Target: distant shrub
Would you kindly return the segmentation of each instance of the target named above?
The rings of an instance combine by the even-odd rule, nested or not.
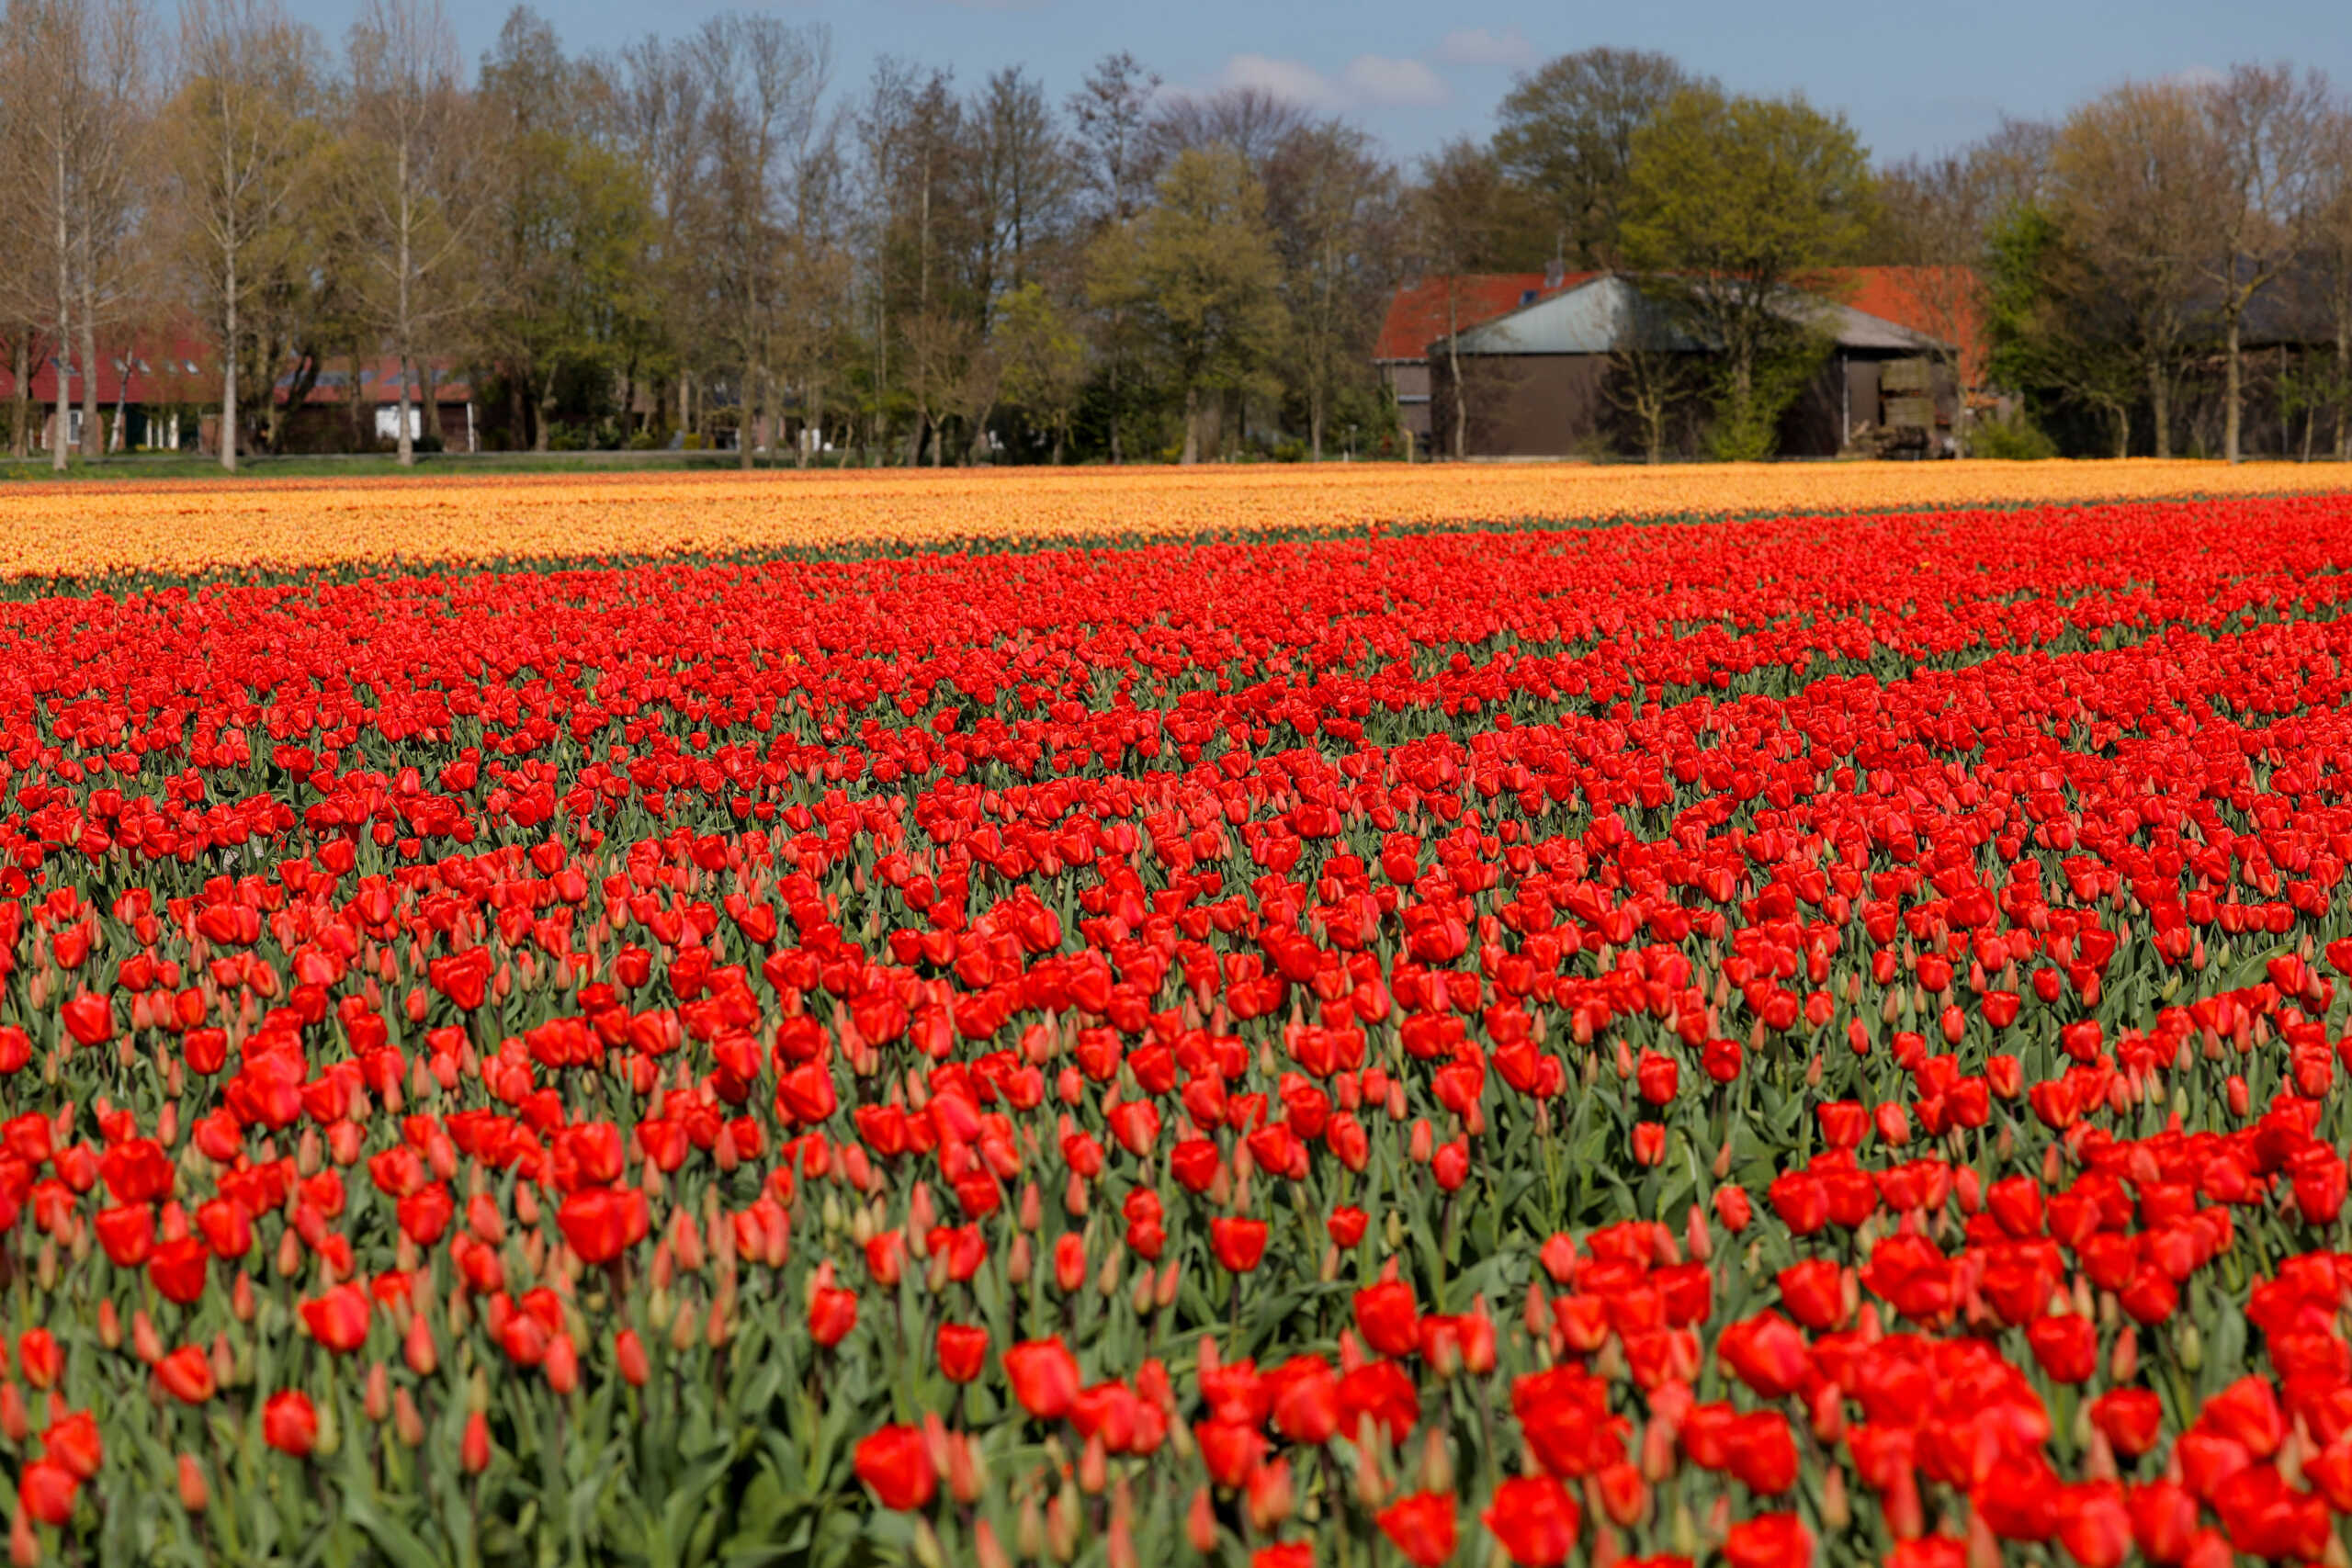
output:
[[[1989,421],[1976,426],[1969,437],[1970,456],[1998,460],[2046,460],[2058,457],[2056,444],[2021,412],[2001,420]]]

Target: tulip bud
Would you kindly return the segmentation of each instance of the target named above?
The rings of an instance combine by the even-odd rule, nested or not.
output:
[[[1081,1491],[1090,1495],[1099,1495],[1108,1483],[1107,1449],[1100,1431],[1087,1439],[1077,1472],[1078,1483]]]
[[[203,1514],[209,1505],[209,1488],[205,1475],[198,1461],[191,1454],[182,1453],[177,1456],[177,1491],[183,1507],[190,1514]]]
[[[410,1391],[405,1386],[394,1391],[393,1417],[395,1432],[402,1443],[411,1448],[421,1447],[426,1436],[424,1423]]]
[[[1188,1542],[1196,1553],[1205,1555],[1214,1551],[1217,1542],[1217,1528],[1209,1490],[1204,1485],[1195,1491],[1186,1517],[1186,1535]]]
[[[388,1417],[390,1404],[388,1371],[382,1361],[375,1361],[370,1367],[366,1380],[363,1408],[368,1419],[372,1423],[379,1424]]]
[[[119,1348],[122,1334],[118,1310],[110,1297],[100,1300],[96,1314],[96,1323],[98,1337],[102,1345],[109,1350]]]
[[[1033,1561],[1045,1555],[1046,1545],[1045,1518],[1042,1506],[1035,1494],[1032,1493],[1023,1500],[1016,1529],[1016,1549],[1021,1559]]]
[[[1074,1490],[1066,1485],[1047,1505],[1046,1525],[1048,1549],[1056,1561],[1065,1563],[1071,1562],[1077,1553],[1081,1519],[1080,1501]]]
[[[1429,1492],[1450,1493],[1453,1486],[1453,1470],[1449,1444],[1442,1431],[1433,1426],[1426,1432],[1420,1468],[1421,1489]]]
[[[479,1409],[469,1416],[464,1430],[460,1450],[461,1464],[468,1473],[478,1475],[487,1469],[491,1460],[491,1438],[485,1416]]]

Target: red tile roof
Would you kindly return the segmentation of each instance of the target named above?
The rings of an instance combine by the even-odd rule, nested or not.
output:
[[[1396,293],[1390,300],[1374,351],[1375,361],[1422,361],[1429,344],[1449,333],[1448,277],[1442,276],[1424,279]],[[1568,273],[1556,286],[1547,287],[1544,273],[1462,275],[1453,312],[1454,325],[1464,330],[1582,284],[1598,274]]]
[[[397,355],[389,355],[361,363],[359,369],[361,402],[390,406],[399,401],[401,375]],[[319,375],[304,399],[306,405],[341,406],[348,402],[351,364],[347,358],[327,358],[322,365]],[[436,367],[434,390],[436,400],[445,403],[472,401],[472,390],[461,370],[447,364]],[[424,366],[418,365],[411,374],[410,391],[412,402],[422,402],[424,394]],[[281,398],[291,389],[291,371],[280,375],[276,386]]]
[[[194,336],[155,334],[110,344],[102,342],[97,358],[96,389],[101,402],[110,406],[119,400],[140,404],[210,403],[219,400],[219,366],[211,349]],[[398,402],[400,379],[397,356],[387,356],[360,366],[360,399],[365,403],[390,405]],[[348,399],[349,360],[331,358],[307,393],[306,404],[343,405]],[[442,366],[434,388],[442,403],[471,401],[472,390],[460,369]],[[54,404],[58,376],[56,358],[40,359],[29,378],[32,399],[37,403]],[[13,375],[4,357],[0,357],[0,401],[16,396]],[[74,364],[69,392],[77,404],[84,396],[83,371]],[[413,400],[423,400],[422,368],[411,382]],[[275,385],[281,400],[290,388],[292,377],[282,373]]]
[[[211,351],[193,337],[158,333],[119,341],[100,340],[94,379],[100,401],[108,405],[120,401],[142,404],[200,402],[218,397],[217,372]],[[57,389],[59,356],[48,355],[34,364],[29,379],[31,398],[37,403],[54,404]],[[12,370],[5,360],[0,360],[0,400],[13,400],[17,393]],[[77,404],[82,400],[85,389],[82,367],[69,355],[64,356],[73,372],[68,390]]]
[[[1840,300],[1857,310],[1899,324],[1939,341],[1952,342],[1958,349],[1962,379],[1967,387],[1981,387],[1984,382],[1987,350],[1979,293],[1970,270],[1962,266],[1886,266],[1835,268],[1830,276],[1844,288],[1837,291]]]

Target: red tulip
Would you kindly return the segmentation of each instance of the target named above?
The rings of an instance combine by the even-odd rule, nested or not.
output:
[[[309,1457],[317,1438],[318,1420],[309,1395],[299,1390],[282,1390],[270,1395],[264,1406],[263,1435],[266,1444],[299,1460]]]
[[[212,1251],[200,1238],[189,1236],[164,1243],[150,1255],[147,1267],[150,1280],[165,1299],[183,1305],[194,1304],[204,1293]]]
[[[1017,1344],[1002,1355],[1002,1363],[1016,1399],[1035,1417],[1049,1420],[1057,1418],[1069,1410],[1080,1386],[1077,1361],[1057,1337]]]
[[[1455,1498],[1449,1493],[1424,1492],[1401,1498],[1375,1515],[1376,1524],[1396,1548],[1414,1568],[1437,1568],[1453,1556],[1455,1548],[1457,1522]]]
[[[584,1263],[598,1267],[620,1256],[631,1243],[631,1201],[643,1202],[641,1194],[628,1193],[608,1187],[582,1188],[567,1195],[558,1212],[558,1224],[565,1239]]]
[[[811,1335],[819,1345],[829,1348],[838,1345],[854,1328],[858,1314],[858,1303],[854,1292],[832,1287],[820,1287],[812,1294],[808,1314]]]
[[[1328,1441],[1340,1431],[1339,1378],[1323,1357],[1308,1355],[1291,1358],[1266,1378],[1273,1422],[1285,1439],[1312,1446]]]
[[[1400,1280],[1389,1280],[1353,1292],[1354,1321],[1366,1344],[1382,1356],[1399,1357],[1414,1355],[1419,1348],[1419,1317],[1412,1287]]]
[[[2087,1483],[2064,1488],[2057,1499],[2058,1540],[2081,1568],[2118,1568],[2130,1554],[2133,1545],[2132,1520],[2125,1506],[2122,1488],[2113,1481]]]
[[[342,1355],[356,1349],[366,1341],[373,1311],[367,1294],[358,1285],[346,1283],[331,1289],[322,1297],[300,1303],[300,1312],[311,1337],[330,1350]]]
[[[937,1478],[927,1441],[919,1427],[888,1426],[860,1439],[854,1453],[854,1470],[884,1507],[899,1511],[914,1511],[927,1506],[936,1492]]]
[[[104,1461],[103,1444],[95,1416],[85,1410],[60,1416],[42,1435],[42,1444],[49,1457],[62,1464],[79,1479],[85,1481],[96,1477]]]
[[[1796,1514],[1783,1513],[1759,1516],[1733,1526],[1722,1547],[1729,1568],[1807,1568],[1814,1557],[1815,1540]]]
[[[1268,1227],[1265,1222],[1252,1219],[1218,1216],[1210,1222],[1212,1251],[1222,1268],[1234,1274],[1246,1274],[1255,1270],[1263,1256],[1268,1240]]]
[[[944,1322],[938,1328],[935,1338],[937,1359],[942,1371],[951,1381],[959,1383],[968,1383],[979,1377],[990,1342],[986,1328]]]
[[[1517,1568],[1559,1568],[1573,1552],[1581,1525],[1581,1510],[1566,1488],[1550,1475],[1508,1479],[1500,1483],[1482,1518]]]
[[[2041,1317],[2028,1325],[2028,1338],[2036,1361],[2046,1374],[2060,1383],[2077,1384],[2087,1382],[2097,1369],[2098,1338],[2095,1324],[2088,1318],[2075,1314]]]
[[[194,1404],[205,1403],[212,1397],[217,1388],[210,1360],[202,1349],[190,1346],[175,1349],[160,1359],[154,1367],[158,1380],[167,1392],[184,1403]]]
[[[38,1523],[62,1528],[70,1522],[81,1481],[63,1465],[44,1457],[26,1464],[17,1479],[17,1494],[22,1509]]]

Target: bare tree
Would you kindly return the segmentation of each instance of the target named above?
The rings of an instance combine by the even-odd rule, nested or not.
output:
[[[1997,168],[1980,149],[1968,153],[1906,159],[1879,173],[1875,256],[1894,267],[1888,283],[1904,299],[1910,315],[1937,344],[1931,356],[1947,367],[1961,395],[1954,425],[1964,453],[1968,437],[1966,394],[1983,378],[1984,367],[1968,361],[1967,346],[1980,338],[1984,308],[1983,254],[1989,227],[1996,215]]]
[[[691,44],[701,81],[706,132],[708,259],[716,283],[718,328],[739,382],[741,465],[751,468],[763,416],[774,407],[776,317],[791,280],[784,271],[783,196],[796,168],[811,153],[821,125],[818,108],[830,73],[830,38],[820,26],[797,29],[773,18],[729,15],[707,22]]]
[[[1589,267],[1615,265],[1620,259],[1618,223],[1632,166],[1634,138],[1692,77],[1674,60],[1657,52],[1599,47],[1557,57],[1516,82],[1498,107],[1493,151],[1507,175],[1541,197],[1555,225],[1555,254]]]
[[[1123,51],[1102,58],[1067,102],[1074,124],[1080,176],[1090,198],[1091,237],[1096,240],[1133,221],[1146,203],[1158,172],[1147,130],[1160,77],[1146,70],[1132,54]],[[1114,465],[1123,460],[1127,391],[1135,380],[1134,362],[1141,349],[1139,325],[1122,295],[1114,294],[1096,321],[1110,405],[1109,457]]]
[[[37,176],[22,182],[19,220],[40,235],[40,269],[53,294],[48,303],[58,376],[51,452],[53,469],[66,467],[73,382],[78,371],[85,391],[83,449],[95,456],[100,440],[96,371],[96,317],[103,300],[119,304],[119,276],[130,220],[130,184],[143,75],[141,14],[131,3],[100,6],[85,0],[13,0],[6,14],[6,69],[25,163]]]
[[[2131,340],[2151,405],[2155,456],[2171,457],[2173,385],[2192,323],[2199,281],[2199,260],[2210,243],[2210,163],[2201,156],[2204,127],[2196,89],[2177,84],[2130,84],[2077,108],[2059,130],[2052,152],[2052,207],[2061,227],[2100,278],[2108,295],[2132,321]]]
[[[2320,182],[2312,193],[2311,234],[2312,267],[2324,293],[2333,341],[2325,395],[2334,411],[2334,447],[2339,460],[2352,460],[2352,109],[2335,107],[2324,118],[2318,133]]]
[[[1425,160],[1409,209],[1413,253],[1427,270],[1442,279],[1446,319],[1443,336],[1449,381],[1453,389],[1451,450],[1457,461],[1466,455],[1470,410],[1458,349],[1459,334],[1471,323],[1461,318],[1470,275],[1495,266],[1523,213],[1524,198],[1510,186],[1494,155],[1466,139],[1456,139]]]
[[[1261,88],[1237,85],[1208,94],[1176,94],[1159,103],[1145,129],[1146,152],[1154,169],[1162,169],[1183,152],[1226,147],[1241,157],[1255,177],[1265,183],[1271,163],[1286,141],[1308,128],[1313,121],[1304,109]]]
[[[184,0],[181,15],[180,88],[170,108],[169,152],[175,205],[185,224],[185,254],[203,314],[216,331],[220,346],[220,462],[230,472],[237,468],[241,428],[239,360],[250,330],[247,311],[294,238],[299,206],[317,176],[317,45],[310,33],[288,18],[274,0]]]
[[[2241,454],[2244,394],[2243,329],[2247,311],[2295,258],[2306,242],[2328,96],[2324,82],[2314,73],[2299,77],[2290,68],[2241,65],[2200,95],[2207,164],[2197,184],[2213,201],[2199,254],[2207,283],[2216,293],[2225,347],[2224,449],[2227,461],[2237,462]]]
[[[1040,254],[1061,243],[1070,225],[1077,178],[1069,150],[1040,85],[1015,67],[992,73],[968,114],[978,147],[976,197],[979,220],[977,286],[988,302],[1021,288],[1038,273]]]
[[[484,149],[460,82],[455,38],[438,0],[369,0],[350,38],[351,96],[350,139],[340,184],[367,251],[362,298],[368,315],[390,341],[400,370],[396,443],[401,466],[414,462],[413,389],[423,341],[478,303],[461,275],[476,218],[486,205],[478,198]]]
[[[1283,268],[1283,293],[1295,351],[1286,356],[1290,380],[1306,405],[1310,456],[1319,462],[1333,400],[1350,376],[1369,376],[1369,348],[1379,307],[1392,284],[1398,202],[1395,169],[1378,155],[1369,135],[1337,119],[1302,128],[1287,136],[1268,163],[1268,213]]]

